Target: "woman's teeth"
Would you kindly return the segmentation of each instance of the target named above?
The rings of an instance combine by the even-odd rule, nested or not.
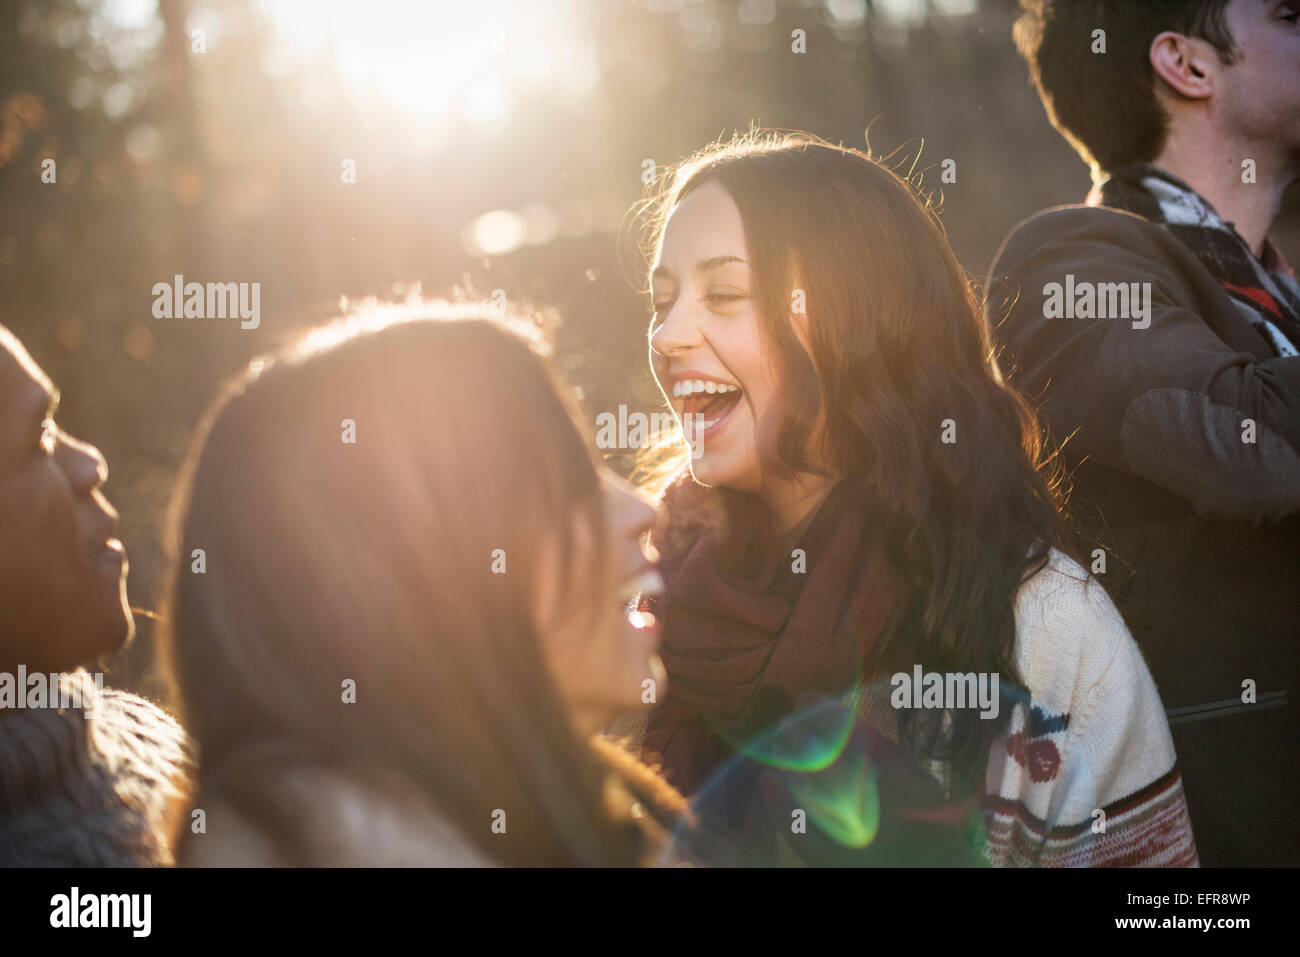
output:
[[[620,594],[620,602],[626,602],[639,595],[661,595],[664,589],[664,580],[658,571],[654,569],[648,569],[623,584]]]
[[[741,391],[738,386],[709,380],[695,380],[681,380],[673,384],[673,397],[680,398],[698,394],[722,394]]]
[[[673,385],[674,406],[683,419],[683,426],[690,435],[701,434],[720,422],[742,398],[743,391],[739,386],[710,380],[679,380]]]

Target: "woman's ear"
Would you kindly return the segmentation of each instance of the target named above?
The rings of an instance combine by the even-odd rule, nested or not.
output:
[[[1153,38],[1149,53],[1149,59],[1155,74],[1175,93],[1184,98],[1196,100],[1207,99],[1213,95],[1217,68],[1221,65],[1216,50],[1208,42],[1170,31],[1166,31]]]

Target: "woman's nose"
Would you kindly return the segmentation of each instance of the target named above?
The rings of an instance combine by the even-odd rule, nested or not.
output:
[[[643,499],[635,489],[624,480],[609,473],[604,478],[607,496],[613,516],[613,524],[621,537],[636,539],[655,529],[658,519],[658,511]]]
[[[664,315],[658,325],[651,330],[650,343],[653,351],[663,355],[667,355],[697,346],[704,340],[699,329],[682,303],[678,303]]]
[[[656,528],[658,516],[657,510],[638,495],[629,491],[627,495],[629,500],[628,508],[629,518],[628,527],[630,532],[638,538]]]
[[[98,488],[106,482],[108,474],[107,464],[103,456],[97,448],[60,432],[56,449],[56,456],[74,490],[79,494],[88,494]]]

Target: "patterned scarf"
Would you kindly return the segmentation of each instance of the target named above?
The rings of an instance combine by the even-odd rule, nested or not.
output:
[[[1254,257],[1241,235],[1184,181],[1150,164],[1135,164],[1119,168],[1091,192],[1087,203],[1123,210],[1163,225],[1190,250],[1220,283],[1256,329],[1269,342],[1278,356],[1300,356],[1300,284],[1275,246],[1266,240],[1262,261]]]
[[[683,473],[664,495],[670,526],[655,540],[667,589],[663,598],[645,603],[665,625],[660,655],[670,678],[668,692],[650,716],[644,747],[659,755],[669,779],[685,793],[692,793],[731,753],[817,695],[838,695],[855,686],[887,621],[894,597],[884,553],[875,538],[864,497],[845,482],[831,491],[794,549],[782,549],[766,513],[753,497],[725,489],[701,487]]]
[[[670,861],[719,866],[969,866],[983,862],[978,852],[979,803],[972,798],[950,799],[931,771],[891,734],[894,712],[883,698],[884,715],[860,708],[873,697],[860,681],[877,660],[882,634],[899,596],[865,494],[848,482],[833,489],[797,541],[783,545],[754,497],[720,488],[704,488],[684,474],[665,493],[669,527],[655,538],[667,587],[662,600],[645,602],[666,624],[660,655],[670,676],[669,690],[650,716],[642,748],[660,759],[667,777],[691,798],[693,825],[674,836]],[[792,838],[792,805],[807,812],[807,830]]]

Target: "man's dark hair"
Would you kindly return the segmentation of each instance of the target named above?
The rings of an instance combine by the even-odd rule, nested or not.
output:
[[[1215,47],[1223,63],[1231,63],[1236,50],[1224,16],[1230,0],[1021,0],[1022,12],[1013,30],[1017,46],[1026,61],[1051,121],[1085,160],[1107,171],[1127,163],[1152,161],[1164,146],[1169,118],[1155,96],[1154,72],[1148,54],[1155,36],[1168,30],[1203,39]],[[1094,30],[1105,30],[1106,53],[1093,53]]]

